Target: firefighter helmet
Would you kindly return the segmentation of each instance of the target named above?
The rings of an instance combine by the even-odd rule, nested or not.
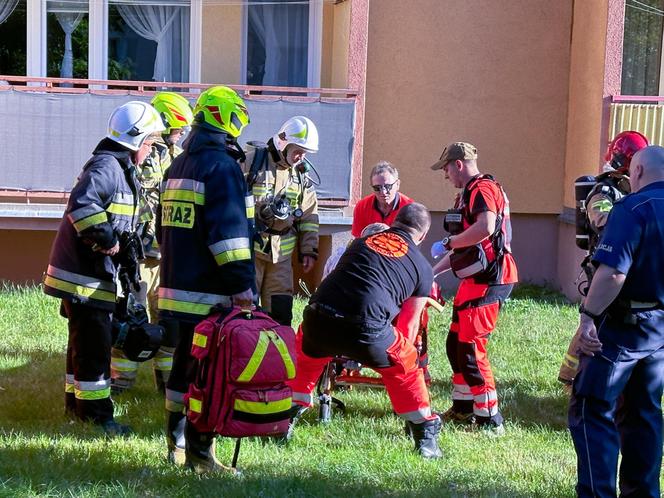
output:
[[[214,86],[204,91],[199,97],[193,111],[195,121],[199,125],[215,131],[219,131],[227,133],[234,138],[238,138],[243,129],[250,121],[248,112],[244,102],[240,96],[233,90],[225,86]]]
[[[617,135],[609,144],[605,156],[605,160],[616,170],[622,173],[627,173],[630,165],[631,159],[637,151],[649,145],[648,139],[642,134],[636,131],[623,131]]]
[[[193,116],[192,109],[187,99],[178,93],[172,92],[158,92],[153,98],[151,102],[152,106],[160,113],[163,122],[166,128],[164,133],[168,134],[174,129],[179,129],[189,126],[193,120]]]
[[[295,116],[285,121],[275,136],[274,134],[273,141],[275,146],[279,151],[283,153],[288,144],[294,144],[308,152],[314,153],[318,151],[318,132],[316,126],[309,118],[302,116]]]
[[[111,115],[108,124],[107,137],[133,151],[137,151],[141,146],[147,137],[153,134],[164,131],[164,126],[158,112],[149,103],[138,101],[130,101],[116,108]]]

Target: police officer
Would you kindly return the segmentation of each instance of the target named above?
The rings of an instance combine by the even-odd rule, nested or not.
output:
[[[290,326],[292,321],[293,287],[292,256],[296,248],[302,269],[306,273],[312,269],[318,256],[318,238],[319,226],[317,198],[313,183],[307,174],[309,166],[305,161],[305,155],[318,152],[318,132],[314,123],[306,116],[296,116],[287,120],[266,144],[250,143],[247,152],[247,157],[243,164],[249,186],[254,196],[257,236],[254,244],[257,286],[260,297],[261,307],[279,323]]]
[[[183,151],[177,144],[189,127],[193,119],[191,107],[185,97],[173,92],[158,92],[153,98],[151,103],[161,117],[165,128],[160,137],[154,141],[150,154],[139,167],[137,176],[141,186],[140,218],[141,228],[140,236],[144,246],[145,259],[140,263],[140,290],[133,295],[137,302],[148,310],[151,323],[158,323],[158,309],[159,266],[160,254],[155,234],[155,215],[159,199],[161,181],[172,160]],[[138,363],[128,359],[120,349],[113,347],[111,363],[112,389],[114,395],[129,388],[134,384],[138,370]],[[172,368],[172,358],[175,345],[172,337],[166,337],[153,360],[153,369],[155,384],[158,390],[163,393],[165,384]]]
[[[629,168],[632,157],[639,150],[647,146],[648,142],[647,138],[639,132],[633,131],[625,131],[620,133],[609,143],[605,156],[604,172],[595,178],[595,184],[589,192],[585,201],[587,221],[586,225],[590,230],[588,237],[588,254],[581,265],[587,279],[586,291],[591,282],[595,269],[591,262],[594,252],[614,203],[630,192],[629,177]],[[575,334],[564,356],[559,372],[558,380],[564,384],[571,385],[578,367],[578,342],[579,336]]]
[[[573,384],[568,420],[577,455],[578,484],[576,489],[579,496],[616,497],[616,473],[619,451],[623,454],[620,466],[620,496],[660,497],[659,478],[662,456],[662,421],[661,402],[664,373],[664,147],[650,146],[639,151],[633,156],[629,170],[632,193],[614,204],[593,259],[598,266],[588,293],[580,309],[579,340],[581,356],[579,370]],[[622,397],[620,413],[616,416],[618,397]]]
[[[160,324],[164,326],[167,334],[177,337],[172,370],[166,388],[168,459],[175,464],[187,464],[198,473],[229,470],[217,461],[214,455],[214,434],[197,433],[193,427],[187,425],[185,434],[184,395],[188,389],[192,358],[190,352],[195,325],[208,315],[214,306],[250,306],[253,302],[255,279],[251,248],[253,225],[253,198],[248,192],[243,174],[237,162],[245,157],[236,140],[250,119],[243,101],[231,88],[216,85],[204,91],[197,100],[191,134],[184,144],[184,151],[166,172],[157,213],[157,231],[162,256],[159,295]]]
[[[433,274],[430,266],[418,248],[429,229],[431,220],[428,210],[421,204],[413,203],[403,208],[397,216],[391,229],[366,237],[355,239],[341,258],[337,266],[323,281],[311,298],[303,316],[302,331],[296,337],[297,359],[297,377],[288,383],[292,389],[297,416],[312,403],[312,392],[326,364],[335,356],[343,356],[359,362],[380,373],[395,411],[406,423],[415,443],[415,448],[423,458],[440,458],[442,453],[437,444],[437,436],[441,426],[440,418],[432,413],[423,372],[419,365],[415,343],[423,310],[433,282]],[[398,314],[396,327],[391,324]]]
[[[110,369],[112,326],[112,317],[116,302],[116,282],[118,266],[114,258],[121,249],[119,241],[121,233],[134,231],[138,222],[138,198],[140,186],[136,180],[135,169],[150,152],[155,133],[162,131],[164,127],[158,114],[152,106],[143,102],[131,101],[114,110],[109,120],[107,136],[98,144],[71,192],[67,207],[52,248],[44,281],[44,292],[62,299],[62,313],[68,320],[69,335],[67,353],[65,389],[65,407],[67,412],[82,420],[88,420],[100,425],[108,435],[123,435],[130,432],[128,427],[115,422],[110,394]]]

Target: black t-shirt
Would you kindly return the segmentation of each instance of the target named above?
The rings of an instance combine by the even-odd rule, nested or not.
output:
[[[387,231],[354,240],[339,261],[336,267],[323,281],[310,300],[349,319],[358,319],[370,327],[383,327],[391,322],[398,313],[403,302],[410,297],[428,297],[434,280],[431,266],[407,233],[397,228],[392,228]]]

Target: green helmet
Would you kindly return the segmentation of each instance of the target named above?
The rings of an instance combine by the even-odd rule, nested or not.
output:
[[[241,97],[233,90],[225,86],[214,86],[204,91],[199,97],[193,111],[197,123],[215,131],[222,131],[236,138],[240,135],[243,129],[250,121],[247,109]]]
[[[189,126],[193,120],[193,115],[191,107],[187,99],[178,93],[172,92],[158,92],[153,98],[151,102],[152,106],[158,111],[166,128],[164,133],[168,134],[173,129],[183,128]]]

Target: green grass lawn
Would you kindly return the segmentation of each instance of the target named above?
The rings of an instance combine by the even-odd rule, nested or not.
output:
[[[507,435],[499,440],[453,428],[444,428],[439,439],[445,457],[438,461],[423,461],[414,453],[411,440],[404,436],[401,422],[394,416],[384,390],[355,389],[337,394],[346,404],[348,412],[324,426],[318,424],[316,410],[310,410],[298,426],[295,437],[286,447],[255,440],[244,440],[239,464],[244,477],[200,477],[167,464],[165,458],[163,401],[152,386],[148,365],[142,365],[138,385],[115,400],[117,419],[134,427],[137,435],[125,440],[106,440],[91,425],[70,423],[63,415],[63,384],[67,323],[58,314],[59,301],[42,295],[38,289],[3,288],[0,300],[0,496],[230,496],[505,496],[574,496],[575,456],[566,427],[566,398],[556,380],[559,363],[579,316],[574,307],[557,295],[538,288],[521,287],[504,308],[490,344],[490,354],[497,378],[500,406],[506,418]],[[443,345],[452,307],[447,305],[444,313],[433,316],[430,334],[431,372],[434,380],[431,390],[434,409],[442,411],[449,407],[450,372]],[[216,452],[221,461],[230,462],[234,441],[221,439]],[[303,303],[299,301],[295,314],[299,322]]]

